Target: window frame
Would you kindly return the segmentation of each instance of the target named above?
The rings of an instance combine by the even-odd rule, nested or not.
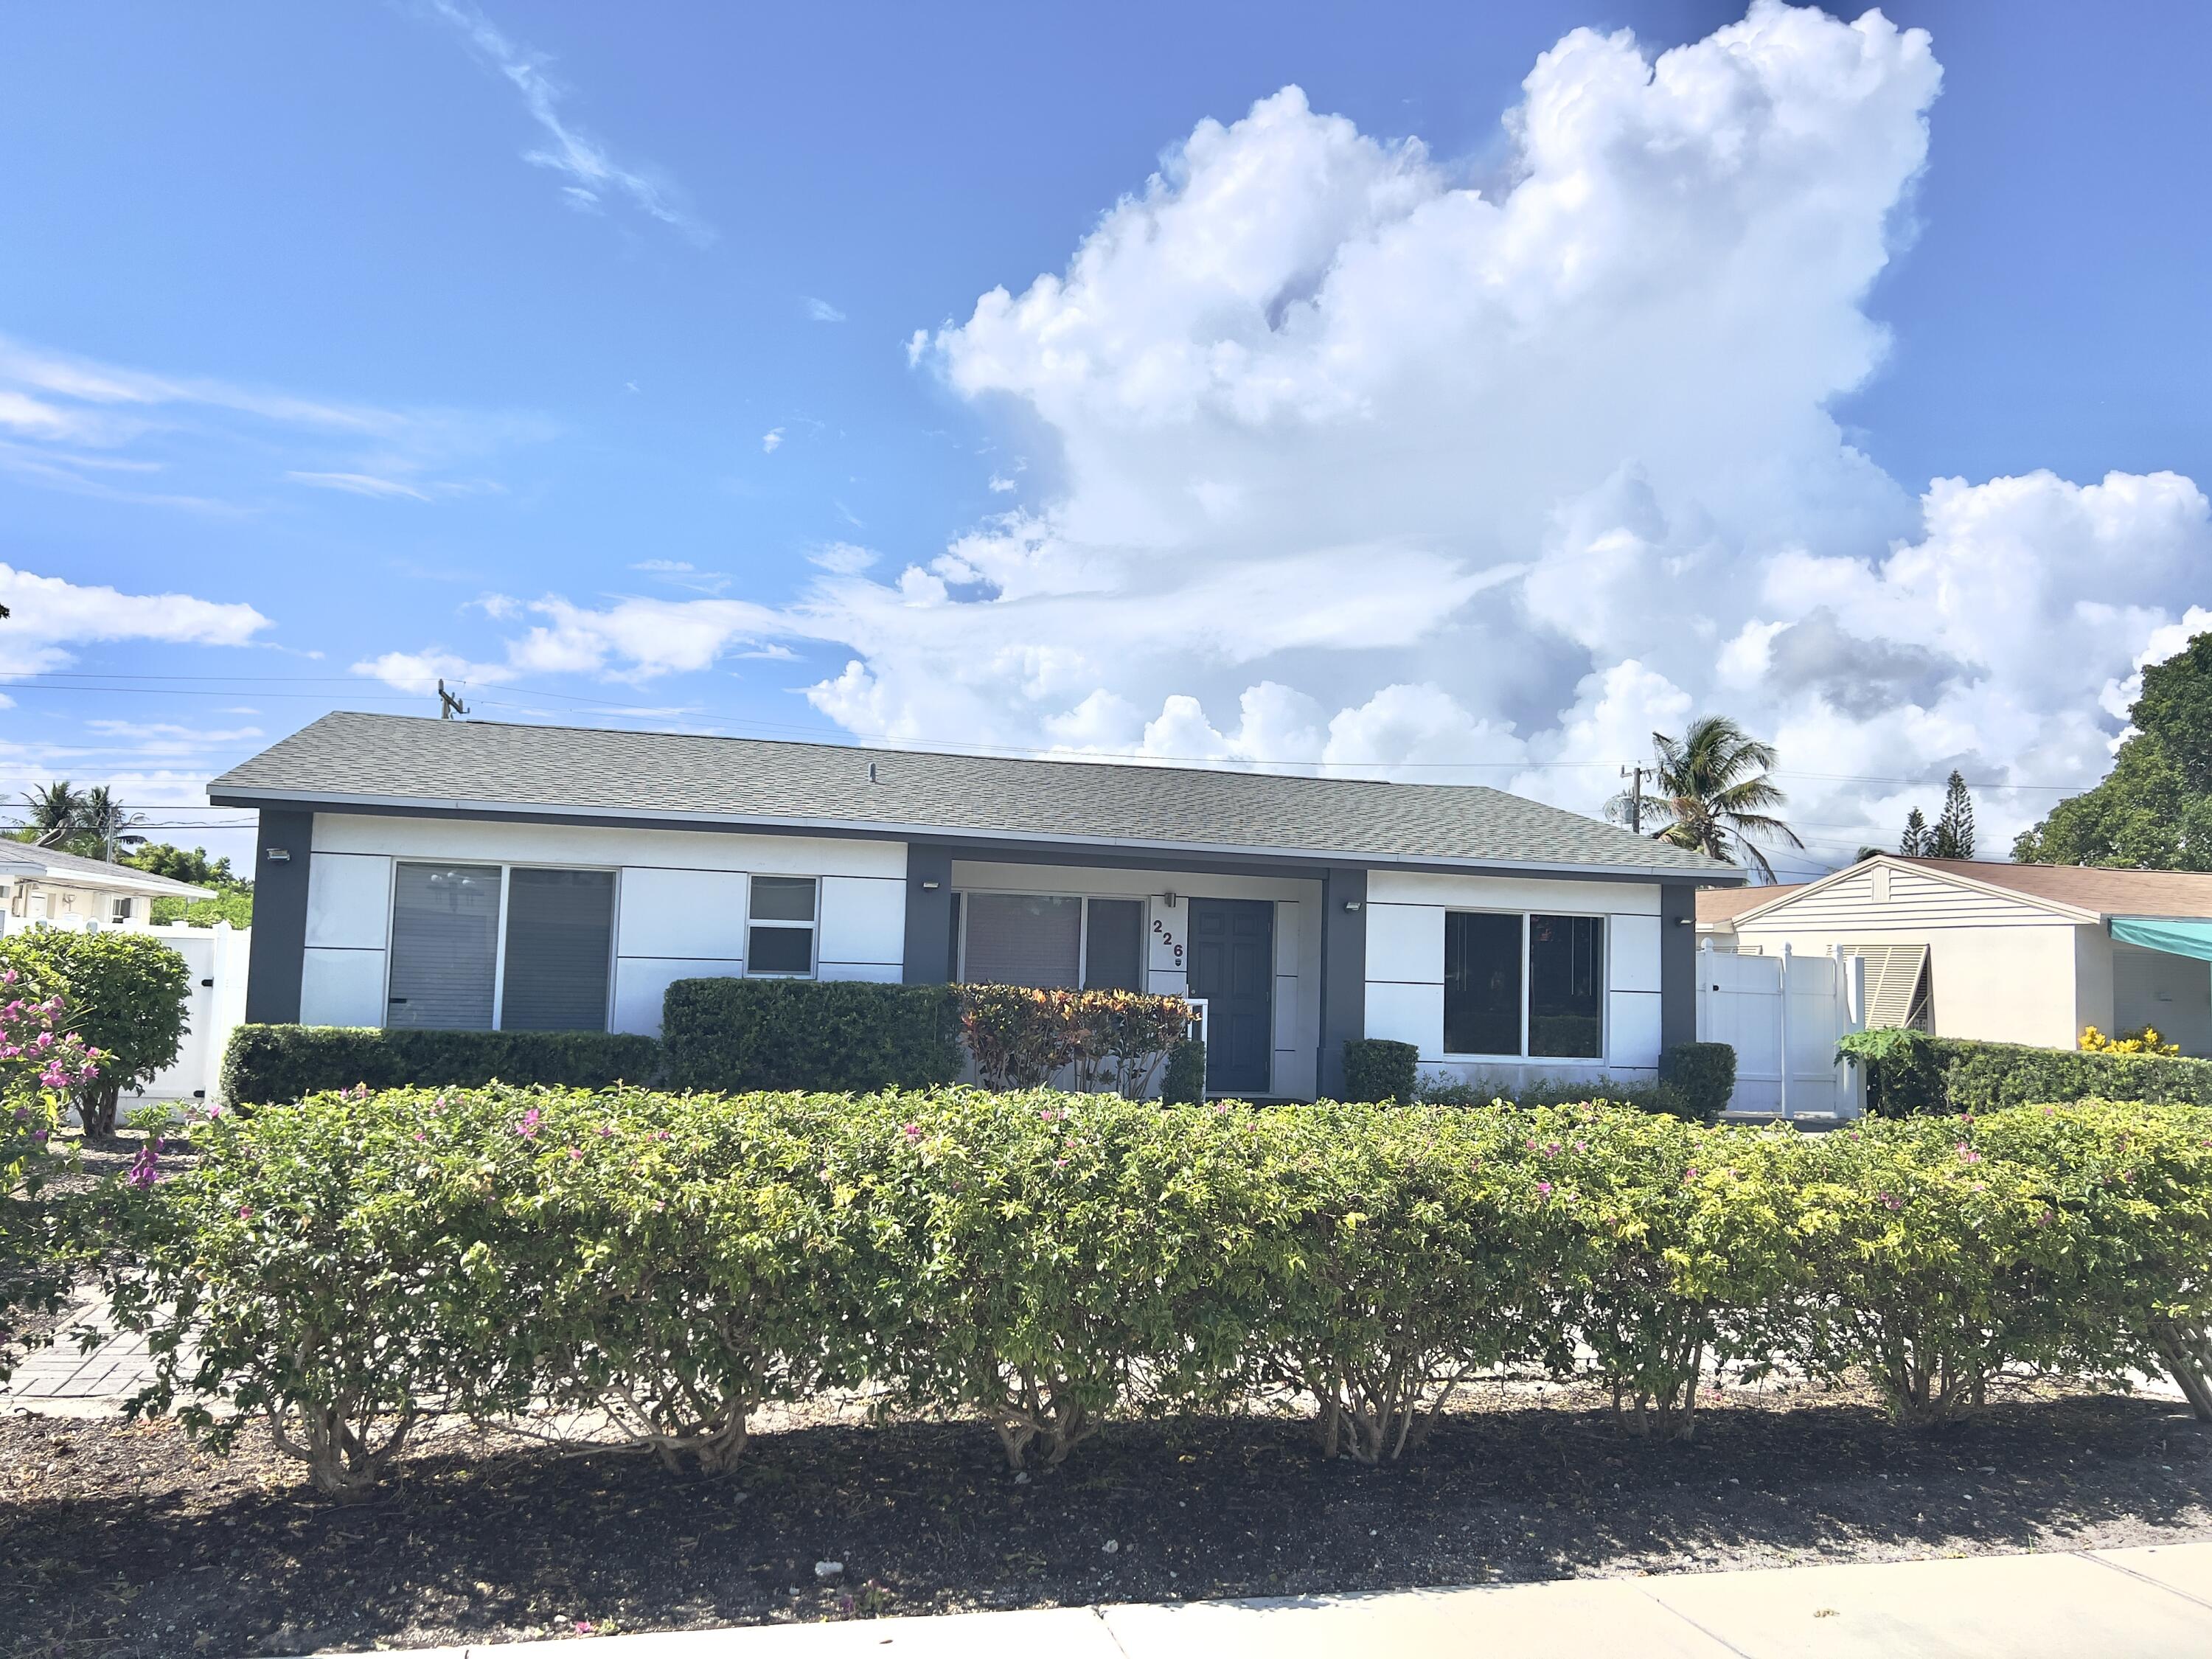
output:
[[[607,943],[607,988],[599,1032],[611,1032],[617,989],[623,873],[623,866],[551,860],[516,860],[467,857],[438,858],[393,854],[390,858],[385,906],[383,1029],[479,1029],[476,1028],[394,1028],[389,1024],[392,981],[396,957],[396,907],[398,870],[402,865],[459,866],[472,865],[499,869],[499,902],[495,921],[491,1024],[486,1030],[504,1031],[503,1021],[511,872],[517,869],[541,869],[610,873],[613,880]]]
[[[1538,909],[1455,905],[1443,908],[1445,917],[1456,914],[1497,915],[1517,918],[1520,922],[1520,980],[1519,1053],[1486,1054],[1454,1050],[1440,1046],[1439,1052],[1443,1060],[1540,1066],[1592,1066],[1609,1063],[1611,1033],[1611,913],[1549,908]],[[1598,924],[1600,960],[1603,966],[1595,988],[1599,1024],[1599,1054],[1589,1056],[1537,1056],[1529,1053],[1532,1009],[1534,920],[1540,916],[1593,920]],[[1449,1019],[1440,1022],[1443,1030],[1449,1030]]]
[[[817,875],[804,875],[777,872],[747,872],[746,876],[744,926],[743,977],[790,981],[818,980],[822,965],[820,931],[824,878]],[[762,878],[809,882],[814,896],[811,916],[806,921],[755,918],[751,911],[755,882]],[[809,966],[804,972],[755,969],[751,934],[754,929],[763,927],[807,932],[809,938]]]
[[[1090,976],[1091,906],[1093,901],[1135,902],[1139,905],[1138,974],[1145,989],[1150,984],[1149,935],[1146,924],[1149,918],[1149,894],[1101,893],[1043,889],[956,888],[953,896],[959,901],[959,919],[956,941],[954,980],[956,984],[968,985],[968,927],[973,908],[969,900],[976,896],[1023,899],[1032,898],[1077,901],[1080,905],[1075,982],[1069,989],[1080,990],[1086,986]]]

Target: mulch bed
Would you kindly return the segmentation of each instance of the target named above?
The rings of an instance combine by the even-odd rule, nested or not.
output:
[[[819,1424],[763,1433],[732,1477],[671,1476],[649,1459],[612,1453],[568,1455],[453,1431],[413,1452],[388,1488],[351,1504],[318,1497],[256,1427],[227,1461],[200,1455],[173,1425],[14,1418],[0,1422],[0,1644],[25,1656],[274,1653],[1097,1601],[1297,1594],[2212,1539],[2212,1434],[2164,1401],[2050,1392],[1997,1404],[1971,1425],[1925,1438],[1893,1430],[1863,1395],[1729,1392],[1690,1447],[1625,1440],[1594,1398],[1498,1390],[1454,1413],[1405,1467],[1371,1469],[1319,1461],[1305,1424],[1258,1417],[1117,1425],[1079,1449],[1066,1468],[1016,1481],[987,1431],[967,1424]]]

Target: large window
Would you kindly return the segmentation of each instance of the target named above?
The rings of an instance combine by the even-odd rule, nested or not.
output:
[[[1454,912],[1445,917],[1444,1048],[1448,1053],[1490,1056],[1595,1060],[1603,1057],[1604,927],[1601,917]]]
[[[1009,984],[1056,988],[1143,988],[1144,900],[972,892],[960,896],[955,920],[960,929],[959,980],[970,984]]]
[[[616,884],[612,872],[401,861],[395,869],[386,1025],[402,1028],[473,1030],[603,1030],[606,1027]]]
[[[818,884],[814,878],[755,875],[750,882],[749,922],[745,972],[751,976],[806,977],[815,973]]]

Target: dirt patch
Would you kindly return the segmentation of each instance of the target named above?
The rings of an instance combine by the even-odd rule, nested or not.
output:
[[[1892,1430],[1864,1396],[1735,1393],[1687,1448],[1624,1441],[1589,1396],[1497,1392],[1455,1413],[1404,1468],[1322,1463],[1304,1424],[1249,1418],[1122,1424],[1085,1445],[1061,1471],[1010,1478],[987,1431],[969,1425],[816,1423],[763,1433],[737,1475],[671,1477],[648,1459],[608,1452],[569,1456],[455,1430],[410,1455],[389,1489],[350,1505],[316,1497],[257,1428],[228,1461],[198,1454],[173,1426],[15,1418],[0,1423],[0,1638],[22,1655],[269,1653],[1097,1601],[1307,1593],[2171,1541],[2212,1537],[2212,1436],[2175,1405],[2141,1399],[2052,1395],[2003,1403],[1965,1429],[1924,1439]]]

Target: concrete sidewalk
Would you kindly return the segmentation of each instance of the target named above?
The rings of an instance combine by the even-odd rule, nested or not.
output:
[[[2201,1659],[2212,1653],[2212,1542],[2118,1550],[1972,1558],[1267,1601],[1127,1605],[611,1637],[581,1648],[568,1641],[416,1650],[416,1659],[849,1659],[890,1651],[897,1659],[1308,1659],[1373,1654],[1400,1659]]]

